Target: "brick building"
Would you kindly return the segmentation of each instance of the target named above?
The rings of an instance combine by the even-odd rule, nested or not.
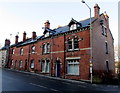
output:
[[[50,22],[48,21],[45,22],[44,32],[42,36],[37,36],[35,31],[32,33],[32,37],[28,39],[26,37],[26,32],[23,33],[23,41],[19,42],[18,41],[19,36],[15,36],[15,44],[11,45],[10,49],[9,66],[11,68],[17,69],[19,70],[23,70],[35,72],[46,75],[54,76],[64,78],[74,79],[81,80],[90,80],[90,54],[91,56],[90,50],[91,50],[90,46],[90,42],[92,42],[92,65],[93,77],[97,76],[95,77],[103,78],[107,75],[114,77],[115,72],[114,59],[114,40],[112,36],[111,32],[109,28],[109,18],[107,14],[105,13],[99,14],[100,10],[100,8],[97,3],[94,7],[94,17],[92,17],[92,41],[90,41],[90,18],[81,21],[77,21],[73,19],[65,26],[56,28],[57,29],[50,29]]]
[[[9,52],[10,44],[10,40],[8,39],[5,40],[5,44],[0,50],[0,67],[7,67],[9,62],[9,59],[8,61],[9,57]]]

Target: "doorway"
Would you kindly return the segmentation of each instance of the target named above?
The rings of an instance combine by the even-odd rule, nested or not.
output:
[[[27,60],[25,60],[25,70],[27,70]]]
[[[60,77],[60,61],[58,59],[56,62],[56,77]]]

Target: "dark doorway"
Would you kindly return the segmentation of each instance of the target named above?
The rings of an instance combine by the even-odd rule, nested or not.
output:
[[[60,61],[56,61],[56,77],[60,77]]]
[[[25,70],[27,70],[27,60],[25,60]]]

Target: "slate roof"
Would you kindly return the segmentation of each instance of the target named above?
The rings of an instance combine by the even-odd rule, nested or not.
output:
[[[54,29],[53,30],[48,28],[47,30],[46,28],[47,31],[53,33],[52,35],[55,35],[67,32],[69,31],[69,23],[68,25]],[[29,38],[31,39],[29,39],[24,42],[20,42],[16,44],[11,45],[13,48],[13,46],[17,46],[17,47],[25,45],[36,42],[36,41],[40,39],[44,39],[45,38],[43,34],[42,36],[35,37],[37,38],[35,39]],[[80,28],[89,27],[90,22],[90,18],[86,19],[78,22],[79,23],[83,26]],[[96,20],[93,16],[91,19],[91,22],[94,22]],[[76,20],[74,21],[77,22]],[[73,20],[73,19],[72,18],[72,20]],[[50,35],[51,35],[51,34],[50,33]]]

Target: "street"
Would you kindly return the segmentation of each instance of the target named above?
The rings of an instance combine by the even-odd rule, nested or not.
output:
[[[46,77],[42,77],[35,75],[30,74],[26,74],[21,72],[13,71],[15,70],[2,69],[2,89],[3,93],[5,92],[3,91],[34,91],[38,92],[36,91],[48,92],[48,91],[52,93],[55,92],[56,92],[60,93],[64,91],[71,92],[76,93],[74,92],[84,91],[84,93],[116,93],[120,93],[120,92],[118,92],[119,88],[116,84],[116,86],[114,85],[100,85],[84,83],[81,82],[81,83],[70,82],[66,81],[51,79]]]

